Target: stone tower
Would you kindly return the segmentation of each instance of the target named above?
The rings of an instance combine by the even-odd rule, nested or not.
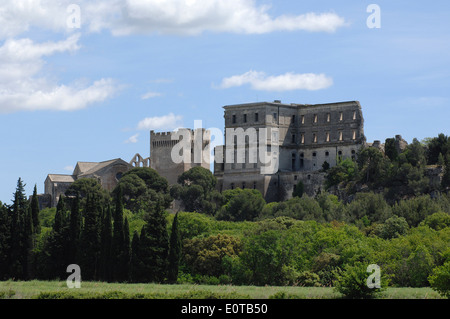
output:
[[[177,132],[183,131],[183,134],[178,134],[175,132],[158,132],[150,131],[150,162],[151,168],[155,169],[159,174],[167,179],[170,185],[176,184],[179,176],[186,171],[195,166],[201,166],[210,170],[209,152],[210,140],[210,132],[204,129],[181,129]],[[173,154],[185,155],[185,160],[179,163],[174,161]],[[179,152],[180,146],[184,140],[188,146]],[[185,150],[189,154],[184,154]],[[179,135],[183,135],[182,139]]]

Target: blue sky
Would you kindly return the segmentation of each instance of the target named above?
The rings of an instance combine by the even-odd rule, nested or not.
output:
[[[149,156],[149,130],[168,131],[180,126],[194,127],[194,120],[202,120],[205,128],[224,126],[222,106],[248,102],[281,100],[286,103],[324,103],[353,100],[360,101],[365,119],[365,133],[368,141],[380,140],[400,134],[408,141],[449,133],[450,103],[450,3],[446,1],[372,1],[202,0],[102,0],[90,1],[2,0],[0,14],[0,162],[1,171],[0,201],[10,203],[19,176],[27,183],[26,191],[29,196],[36,183],[39,193],[44,193],[44,181],[48,173],[70,174],[77,161],[102,161],[120,157],[128,162],[135,153]],[[369,28],[367,7],[373,3],[380,7],[381,28]],[[76,4],[80,11],[67,10],[71,4]]]

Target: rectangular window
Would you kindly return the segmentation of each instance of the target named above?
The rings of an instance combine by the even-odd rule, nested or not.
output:
[[[343,139],[343,132],[341,131],[339,131],[339,141],[342,141]]]
[[[305,117],[303,114],[301,117],[301,124],[304,124],[305,122]]]
[[[296,136],[297,135],[293,134],[291,139],[291,143],[294,143],[295,145],[296,141]]]
[[[303,132],[301,135],[301,144],[304,144],[305,142],[305,136]]]
[[[315,133],[313,133],[313,143],[317,143],[317,134]]]
[[[330,133],[328,132],[326,132],[326,142],[330,142]]]
[[[295,124],[295,119],[296,119],[295,115],[292,115],[291,122],[291,123]]]
[[[343,112],[340,112],[339,119],[339,121],[343,121]]]
[[[354,111],[353,114],[353,120],[356,120],[356,111]]]
[[[277,113],[273,113],[273,120],[276,121],[277,119]]]
[[[331,118],[331,117],[330,113],[327,113],[327,122],[330,122]]]
[[[236,122],[236,115],[232,115],[232,124],[235,124]]]
[[[244,123],[247,123],[247,114],[244,114],[243,117]]]
[[[314,123],[317,123],[318,121],[318,115],[316,114],[314,114]]]
[[[355,140],[356,140],[356,130],[353,130],[353,132],[352,139]]]
[[[258,122],[259,120],[259,114],[257,113],[255,113],[255,122]]]

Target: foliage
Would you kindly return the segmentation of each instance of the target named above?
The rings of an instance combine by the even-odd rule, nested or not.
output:
[[[409,228],[408,224],[404,218],[394,215],[386,220],[382,225],[380,231],[379,237],[383,238],[384,239],[389,239],[399,237],[406,234]]]
[[[109,192],[103,189],[98,179],[94,178],[80,178],[73,182],[70,186],[65,192],[65,196],[69,198],[74,198],[78,195],[80,198],[80,205],[84,207],[86,204],[86,200],[88,195],[94,196],[102,207],[106,205],[110,202],[110,196]]]
[[[450,261],[447,261],[441,266],[434,268],[431,275],[428,278],[428,279],[433,290],[437,291],[443,296],[450,299]]]
[[[167,180],[158,174],[154,169],[146,167],[136,167],[124,173],[118,184],[112,193],[115,197],[120,190],[123,196],[123,203],[125,208],[135,211],[141,209],[147,211],[152,210],[167,209],[170,205],[172,198],[170,195],[169,186]]]
[[[223,192],[224,200],[225,203],[217,214],[216,218],[220,220],[239,221],[252,221],[258,218],[265,204],[265,201],[261,194],[258,190],[250,189],[242,189],[238,188],[233,190],[227,190]]]
[[[184,240],[183,251],[185,265],[195,274],[202,274],[210,276],[219,276],[224,273],[223,264],[223,258],[227,256],[232,258],[237,256],[241,251],[241,241],[237,238],[227,235],[222,235],[220,234],[216,236],[210,236],[206,238],[197,238]]]
[[[369,299],[374,298],[381,293],[382,289],[374,287],[375,288],[369,288],[367,284],[367,280],[370,274],[367,271],[368,264],[357,262],[353,265],[348,265],[344,267],[343,271],[339,274],[337,279],[335,283],[335,289],[341,293],[347,298],[354,299]],[[381,277],[381,287],[383,287],[383,281]]]
[[[302,181],[301,180],[294,186],[294,190],[292,194],[292,197],[302,197],[304,192],[304,185]]]
[[[172,227],[170,237],[170,243],[168,260],[169,264],[168,269],[168,281],[173,283],[177,281],[181,257],[182,243],[178,226],[178,212],[174,218],[172,223]]]
[[[358,167],[356,163],[350,159],[345,159],[340,161],[337,165],[327,170],[325,185],[326,189],[329,189],[330,187],[339,185],[341,183],[347,183],[355,179],[358,173]]]
[[[217,181],[216,177],[212,173],[211,171],[200,166],[198,166],[190,169],[179,176],[178,180],[178,184],[171,187],[170,192],[173,198],[181,200],[182,203],[186,211],[203,213],[207,214],[214,215],[221,206],[222,196],[215,188]]]

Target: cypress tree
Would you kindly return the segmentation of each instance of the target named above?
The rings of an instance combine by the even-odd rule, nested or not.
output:
[[[131,256],[130,245],[130,238],[129,225],[127,217],[125,217],[123,229],[124,235],[123,247],[122,252],[122,256],[121,261],[123,265],[122,271],[121,278],[124,281],[129,281],[130,277],[130,260]]]
[[[47,277],[50,279],[55,279],[55,277],[59,279],[66,277],[66,268],[68,264],[69,252],[69,237],[68,239],[69,231],[65,207],[65,198],[61,195],[58,201],[54,221],[53,228],[47,243],[47,250],[49,255],[47,268],[48,272]]]
[[[123,275],[123,270],[122,260],[124,252],[123,250],[124,244],[124,238],[123,215],[123,198],[121,186],[119,184],[119,188],[116,194],[115,201],[114,223],[113,228],[112,249],[113,271],[113,279],[116,281],[120,281],[124,280]]]
[[[106,281],[110,281],[112,276],[111,272],[112,270],[112,261],[111,256],[112,248],[112,225],[111,208],[109,205],[108,208],[104,211],[101,225],[102,229],[101,236],[101,248],[102,246],[101,255],[101,279]]]
[[[11,243],[11,221],[8,208],[0,202],[0,280],[5,280],[9,278],[10,247]]]
[[[9,262],[10,268],[10,276],[14,279],[21,280],[26,279],[27,269],[28,264],[27,260],[29,247],[29,241],[28,239],[31,234],[27,234],[28,228],[26,225],[26,217],[28,210],[28,202],[27,202],[24,189],[25,185],[19,177],[17,184],[17,187],[14,196],[12,211],[12,219],[10,231],[11,235],[10,252],[10,258]]]
[[[39,234],[41,230],[39,218],[39,205],[37,193],[37,188],[35,184],[31,201],[31,212],[33,224],[33,232]]]
[[[81,233],[80,246],[80,266],[83,276],[87,280],[98,280],[100,245],[100,210],[97,198],[91,195],[87,195],[86,205],[84,213],[84,225]]]
[[[69,264],[78,264],[78,252],[80,241],[81,232],[82,226],[82,217],[80,211],[80,197],[78,192],[75,197],[72,201],[71,206],[69,232],[70,243],[69,244],[69,253],[68,260]]]
[[[132,282],[138,282],[142,281],[142,264],[140,246],[140,240],[138,232],[135,230],[131,244],[131,252],[130,273],[130,277]],[[146,232],[142,229],[141,235],[142,237],[142,232]]]
[[[141,260],[145,268],[143,278],[144,282],[163,282],[167,275],[168,261],[169,240],[167,230],[167,222],[165,217],[165,213],[160,210],[156,210],[152,213],[149,213],[146,219],[147,223],[143,227],[143,231],[140,238],[140,250],[142,254]]]
[[[168,281],[171,283],[176,283],[178,276],[179,265],[181,256],[181,248],[182,248],[180,235],[178,227],[178,213],[176,213],[172,224],[172,228],[170,238],[170,244],[168,262],[169,262],[168,273]]]

